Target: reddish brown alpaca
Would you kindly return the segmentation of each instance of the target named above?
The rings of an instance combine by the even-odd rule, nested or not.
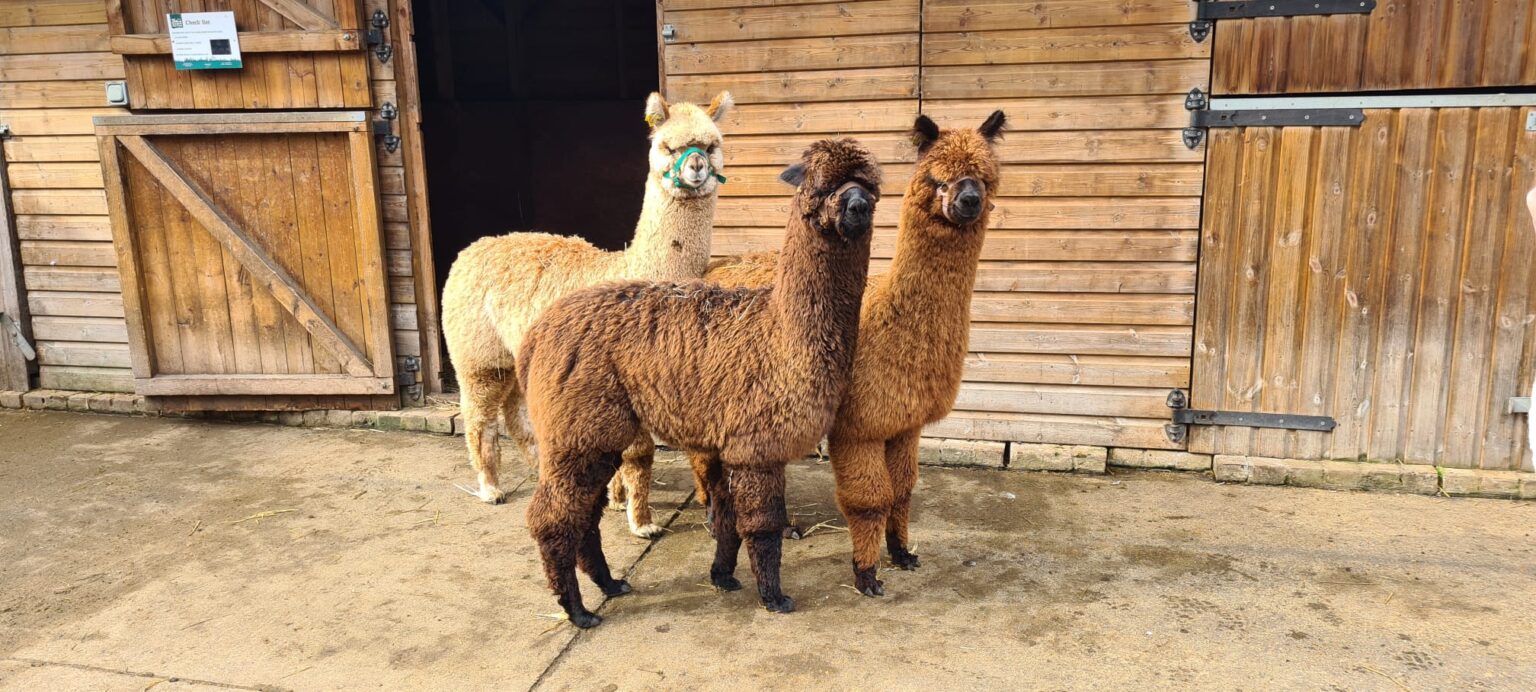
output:
[[[674,446],[717,454],[726,471],[709,473],[717,549],[711,581],[723,589],[741,588],[734,575],[740,545],[745,539],[762,602],[770,611],[791,612],[795,605],[780,588],[779,566],[784,523],[784,466],[812,449],[830,428],[853,365],[861,299],[867,278],[870,228],[881,175],[871,155],[853,140],[818,141],[781,177],[799,187],[791,205],[782,262],[770,288],[727,289],[698,282],[613,284],[573,293],[547,309],[526,337],[517,364],[541,458],[539,482],[528,510],[528,527],[539,544],[548,582],[571,621],[581,627],[595,626],[601,620],[584,608],[575,575],[577,565],[610,597],[629,592],[628,583],[612,578],[602,551],[598,525],[608,482],[620,464],[621,453],[644,428]]]
[[[883,583],[876,577],[880,536],[883,529],[893,564],[904,569],[916,569],[920,561],[909,549],[908,526],[912,491],[917,478],[918,441],[922,426],[947,416],[957,396],[968,340],[970,304],[978,261],[1000,172],[992,146],[1006,122],[1002,111],[996,111],[977,129],[940,130],[928,117],[919,115],[912,133],[921,157],[905,192],[896,251],[889,274],[873,278],[864,298],[859,343],[852,379],[829,438],[839,506],[850,525],[856,587],[867,596],[883,595]],[[759,253],[742,258],[713,262],[704,280],[727,286],[761,286],[771,274],[778,253]],[[708,497],[705,479],[716,462],[712,456],[695,453],[691,459],[702,499]]]

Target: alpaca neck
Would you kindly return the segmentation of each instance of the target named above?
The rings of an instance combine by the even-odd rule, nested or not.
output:
[[[890,271],[882,279],[885,290],[878,292],[882,300],[890,302],[894,309],[884,313],[900,324],[891,325],[900,331],[918,338],[938,328],[964,332],[968,325],[971,300],[988,217],[986,213],[967,229],[956,229],[944,220],[931,215],[910,190],[904,201],[896,248]]]
[[[633,240],[623,254],[622,278],[657,280],[687,280],[701,277],[709,259],[712,224],[716,205],[716,195],[688,198],[675,197],[662,186],[666,183],[654,172],[648,176],[642,210]]]
[[[788,233],[774,280],[773,295],[780,324],[777,334],[781,352],[791,365],[822,381],[842,382],[851,367],[858,330],[860,306],[867,279],[869,256],[869,240],[850,242],[828,236],[792,211],[792,224],[799,224]]]

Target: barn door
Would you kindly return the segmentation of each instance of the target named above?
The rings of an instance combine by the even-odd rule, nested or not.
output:
[[[1536,50],[1529,49],[1536,36],[1536,3],[1517,0],[1203,0],[1198,14],[1215,19],[1212,87],[1216,94],[1285,94],[1483,87],[1516,87],[1536,83]]]
[[[104,117],[96,121],[128,326],[136,392],[152,396],[316,394],[376,395],[394,392],[392,352],[371,136],[362,112]]]
[[[368,41],[359,0],[108,0],[112,50],[123,56],[129,106],[136,109],[242,109],[365,108],[373,105],[369,88]],[[239,69],[177,70],[172,59],[167,24],[169,12],[234,11],[243,66]]]
[[[1526,421],[1509,407],[1531,380],[1536,276],[1523,195],[1536,179],[1536,108],[1529,105],[1497,107],[1386,107],[1364,109],[1359,127],[1241,127],[1210,130],[1190,408],[1225,417],[1235,425],[1189,428],[1191,451],[1278,458],[1394,461],[1489,469],[1530,467],[1521,432]],[[1307,424],[1314,416],[1333,420],[1331,432]],[[1231,415],[1260,414],[1245,422]]]

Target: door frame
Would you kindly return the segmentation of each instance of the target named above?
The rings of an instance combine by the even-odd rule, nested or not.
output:
[[[395,393],[393,350],[372,132],[365,111],[338,112],[238,113],[136,116],[99,116],[94,119],[105,181],[114,245],[117,256],[136,392],[148,396],[336,394],[341,395],[375,395]],[[296,281],[219,208],[197,183],[181,173],[176,162],[164,157],[145,137],[160,135],[214,136],[248,134],[296,134],[301,133],[343,133],[348,137],[354,215],[366,264],[358,269],[369,303],[380,308],[362,344],[354,344],[310,298]],[[348,372],[329,375],[219,374],[157,375],[145,316],[149,309],[138,263],[138,252],[120,160],[125,156],[134,157],[243,267],[253,282],[267,288],[320,346],[330,351]]]
[[[18,337],[27,343],[31,342],[31,323],[24,287],[19,242],[12,212],[4,151],[0,147],[0,315],[5,315],[0,320],[0,391],[28,391],[31,387],[31,367],[28,361],[36,361],[35,351],[28,355],[30,347],[24,348],[18,341]],[[8,135],[6,126],[0,124],[0,140]]]

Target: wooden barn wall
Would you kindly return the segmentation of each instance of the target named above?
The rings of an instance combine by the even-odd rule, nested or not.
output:
[[[1379,0],[1371,14],[1281,17],[1216,21],[1214,87],[1216,94],[1258,94],[1340,92],[1536,85],[1536,3],[1525,0]]]
[[[1191,451],[1283,458],[1400,461],[1466,468],[1530,470],[1530,451],[1524,448],[1525,417],[1507,412],[1508,398],[1525,395],[1536,353],[1536,274],[1524,193],[1536,180],[1536,139],[1524,126],[1534,108],[1370,109],[1361,128],[1258,128],[1212,130],[1192,407],[1333,416],[1339,425],[1333,433],[1200,427],[1191,430]]]
[[[955,413],[929,430],[930,434],[961,438],[1159,448],[1173,447],[1162,431],[1168,389],[1188,386],[1203,152],[1184,147],[1178,131],[1189,123],[1182,94],[1208,84],[1210,46],[1189,39],[1190,4],[1184,0],[1148,0],[1143,2],[890,0],[764,6],[745,0],[663,0],[663,22],[676,27],[676,42],[663,47],[667,95],[675,99],[702,99],[729,87],[743,106],[724,124],[728,170],[714,237],[716,255],[777,246],[790,192],[773,177],[810,142],[829,133],[857,136],[876,151],[887,168],[886,196],[878,207],[873,270],[889,266],[901,197],[916,156],[905,134],[919,108],[947,127],[975,127],[995,108],[1007,111],[1010,126],[999,149],[1007,166],[979,272],[972,317],[971,356]]]
[[[105,81],[124,79],[123,59],[109,50],[106,0],[26,0],[0,3],[0,121],[10,125],[13,135],[3,142],[40,367],[40,386],[68,390],[132,391],[126,328],[92,116],[128,114],[126,109],[105,106]],[[414,267],[412,221],[415,216],[406,193],[405,154],[412,142],[394,153],[377,150],[396,356],[422,355],[415,276],[432,276]],[[376,102],[401,102],[394,71],[399,62],[398,57],[382,65],[370,55],[371,83]],[[378,8],[393,10],[391,32],[400,31],[402,12],[408,20],[408,2],[397,8],[392,0],[365,0],[365,17]]]

